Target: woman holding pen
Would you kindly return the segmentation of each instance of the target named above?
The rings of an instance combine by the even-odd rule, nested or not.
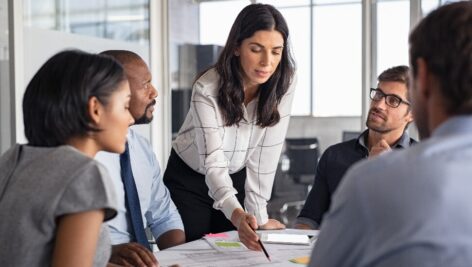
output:
[[[254,229],[280,229],[285,227],[281,222],[268,218],[266,205],[270,197],[275,173],[288,125],[294,90],[294,63],[290,53],[288,27],[280,12],[270,5],[260,4],[253,4],[244,8],[237,17],[231,29],[225,46],[217,62],[213,67],[201,74],[194,84],[190,109],[175,141],[164,176],[164,180],[181,215],[184,223],[187,241],[198,239],[207,233],[227,231],[237,229],[241,240],[249,249],[261,250]]]

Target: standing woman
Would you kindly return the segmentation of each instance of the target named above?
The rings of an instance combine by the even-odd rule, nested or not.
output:
[[[241,240],[249,249],[260,250],[258,238],[253,229],[278,229],[286,227],[276,220],[268,218],[266,206],[270,196],[277,165],[288,125],[294,90],[294,63],[290,53],[288,40],[289,34],[287,25],[280,12],[272,6],[263,4],[253,4],[244,8],[239,14],[232,27],[226,44],[215,66],[202,74],[194,84],[189,113],[175,141],[164,176],[164,181],[168,187],[182,217],[188,242],[200,238],[205,234],[237,229]]]
[[[104,167],[93,159],[98,150],[120,153],[124,151],[128,126],[134,122],[128,109],[130,97],[130,89],[122,68],[116,61],[108,57],[76,51],[64,51],[55,55],[44,64],[34,76],[26,88],[23,100],[23,107],[25,134],[29,142],[25,145],[17,144],[0,157],[0,213],[2,217],[0,224],[0,266],[106,266],[111,252],[107,228],[103,223],[116,215],[115,198],[112,185]]]

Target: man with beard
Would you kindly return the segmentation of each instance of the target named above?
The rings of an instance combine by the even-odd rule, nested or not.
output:
[[[367,129],[358,138],[337,144],[330,147],[324,152],[318,164],[314,184],[296,221],[295,227],[303,229],[319,229],[323,216],[328,210],[331,204],[332,196],[345,173],[355,163],[363,159],[377,155],[392,148],[405,148],[417,142],[411,139],[406,131],[408,124],[413,120],[408,100],[409,76],[409,68],[405,66],[397,66],[386,70],[378,76],[378,88],[370,88],[371,105],[366,123]]]
[[[429,13],[410,34],[410,61],[413,79],[410,93],[413,113],[422,141],[411,148],[389,153],[358,164],[349,170],[334,197],[332,206],[324,219],[311,259],[311,266],[335,267],[352,266],[446,266],[451,267],[472,266],[472,54],[472,0],[447,4]]]
[[[156,157],[149,142],[130,127],[128,133],[126,151],[120,155],[103,152],[97,154],[96,159],[106,166],[115,186],[118,202],[117,216],[108,223],[111,239],[113,246],[110,262],[127,266],[158,266],[157,261],[153,255],[144,230],[148,226],[157,242],[159,249],[163,249],[180,244],[185,243],[185,237],[182,220],[171,198],[168,190],[162,180],[162,173]],[[135,53],[122,50],[111,50],[100,53],[112,57],[122,64],[130,86],[131,96],[128,108],[135,121],[135,124],[146,124],[152,122],[154,107],[158,93],[151,83],[151,74],[145,62]]]

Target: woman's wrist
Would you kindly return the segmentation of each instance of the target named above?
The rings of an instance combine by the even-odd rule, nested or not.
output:
[[[246,212],[240,208],[235,208],[232,213],[231,220],[232,224],[234,225],[236,229],[239,229],[241,222],[245,217],[246,216]]]

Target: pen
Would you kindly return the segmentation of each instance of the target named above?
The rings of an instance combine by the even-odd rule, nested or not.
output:
[[[260,239],[259,237],[258,242],[260,245],[265,255],[269,261],[271,261],[270,257],[261,240]]]

